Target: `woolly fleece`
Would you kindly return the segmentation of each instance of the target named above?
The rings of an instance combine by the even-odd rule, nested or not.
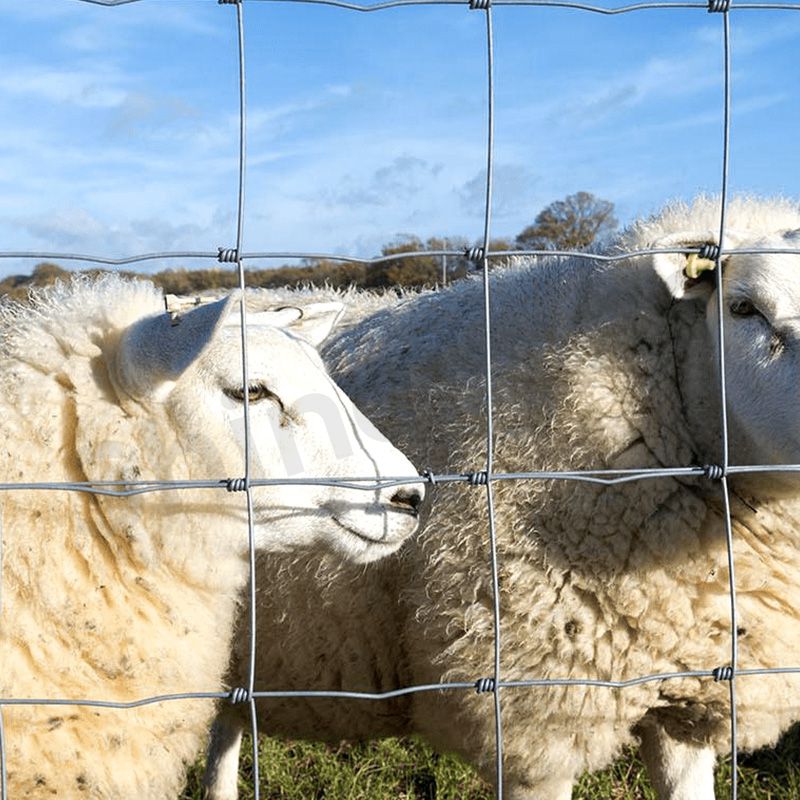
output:
[[[185,768],[201,748],[213,710],[212,699],[168,699],[132,709],[113,709],[69,704],[83,700],[125,703],[174,693],[221,693],[238,602],[247,573],[249,544],[245,496],[216,488],[155,492],[120,498],[61,490],[11,488],[0,495],[3,564],[0,621],[0,679],[10,799],[52,797],[130,800],[175,798],[183,784]],[[241,350],[238,314],[228,320],[231,298],[169,317],[161,294],[150,284],[108,277],[95,281],[79,279],[33,295],[30,305],[0,304],[0,405],[3,410],[0,480],[7,483],[187,480],[240,475],[243,469]],[[250,386],[268,387],[266,402],[251,398],[252,477],[286,477],[290,458],[315,477],[336,474],[415,474],[414,466],[373,428],[328,376],[313,345],[325,336],[341,310],[340,304],[304,304],[302,309],[271,309],[248,320]],[[371,491],[297,484],[253,490],[254,542],[262,548],[291,548],[300,542],[361,563],[393,551],[416,529],[422,486]],[[41,705],[40,700],[65,701],[57,705]]]
[[[610,487],[555,480],[494,483],[500,578],[502,677],[510,681],[531,678],[627,679],[664,672],[710,669],[730,663],[730,606],[721,486],[707,479],[659,478]],[[678,301],[654,268],[655,257],[638,257],[617,264],[557,259],[494,270],[491,275],[495,417],[495,471],[651,468],[720,462],[716,347],[705,318],[714,315],[711,290]],[[493,621],[485,490],[459,485],[437,486],[423,532],[396,556],[363,572],[326,560],[264,555],[259,566],[258,689],[383,690],[442,681],[474,681],[493,672]],[[484,361],[482,283],[469,279],[442,291],[384,300],[384,310],[370,310],[329,345],[325,357],[341,385],[416,464],[439,473],[479,470],[485,463]],[[650,724],[679,741],[724,752],[729,748],[729,687],[708,677],[650,682],[622,690],[581,686],[552,686],[502,691],[506,789],[510,798],[563,798],[581,771],[602,768]],[[780,483],[768,476],[758,479],[730,478],[739,622],[739,668],[800,664],[800,564],[798,557],[800,506],[796,482]],[[335,740],[418,733],[438,748],[462,754],[493,781],[495,741],[492,695],[451,691],[415,694],[381,703],[319,699],[272,700],[262,706],[259,723],[265,733]],[[739,743],[745,750],[772,743],[800,713],[800,678],[794,674],[737,679]],[[679,232],[689,247],[716,239],[720,209],[715,198],[701,198],[690,206],[677,204],[621,233],[609,252],[650,248]],[[800,209],[789,202],[737,198],[728,209],[728,225],[752,245],[800,228]],[[772,431],[772,442],[752,441],[747,415],[733,411],[731,464],[777,452],[794,431]],[[729,269],[755,267],[759,259],[732,255]],[[680,272],[681,256],[666,256],[659,263]]]

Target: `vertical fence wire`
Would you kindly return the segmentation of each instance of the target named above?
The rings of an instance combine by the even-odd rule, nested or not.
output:
[[[723,474],[726,474],[729,466],[729,441],[727,403],[726,362],[724,348],[725,335],[723,318],[724,314],[721,250],[724,246],[724,238],[726,230],[726,222],[729,170],[731,80],[730,57],[730,36],[729,13],[726,9],[722,14],[723,68],[723,133],[720,202],[720,212],[718,240],[718,249],[716,253],[716,278],[718,325],[718,341],[719,345],[718,362],[720,381],[719,385],[721,406],[720,422],[721,426],[722,464]]]
[[[247,509],[248,554],[249,562],[249,641],[247,690],[246,695],[252,739],[254,798],[260,800],[260,771],[259,767],[257,711],[253,694],[255,686],[257,635],[256,625],[257,603],[256,547],[254,525],[254,513],[251,480],[252,458],[252,435],[249,404],[249,374],[246,297],[246,280],[242,255],[243,249],[246,172],[247,111],[246,92],[246,72],[243,0],[234,0],[236,11],[236,22],[238,53],[239,118],[238,133],[238,174],[237,219],[235,254],[239,285],[239,306],[242,362],[244,437],[244,491]]]
[[[731,800],[737,800],[738,794],[737,718],[736,701],[736,679],[738,664],[738,631],[734,560],[733,539],[731,518],[730,495],[727,478],[723,476],[721,480],[721,488],[724,507],[724,520],[726,545],[728,561],[730,601],[731,637],[731,668],[729,676],[730,722],[731,746],[730,750],[731,760]]]
[[[4,719],[4,707],[0,704],[0,800],[7,800],[7,775],[6,752],[6,743]]]
[[[496,795],[499,800],[503,799],[503,747],[504,743],[501,701],[501,619],[497,537],[492,480],[494,465],[494,411],[492,377],[491,308],[491,298],[489,274],[489,256],[493,186],[494,138],[494,51],[491,2],[483,4],[470,0],[470,9],[482,8],[485,14],[486,30],[487,98],[487,121],[486,180],[483,243],[480,253],[483,281],[486,395],[486,483],[485,488],[487,505],[491,568],[494,638],[493,677],[492,683],[494,704],[496,755]]]
[[[729,489],[727,476],[730,458],[727,394],[723,284],[723,275],[721,251],[725,241],[729,172],[731,120],[731,59],[729,6],[722,6],[723,71],[723,134],[719,232],[716,260],[716,273],[718,356],[722,450],[722,477],[720,482],[724,509],[723,519],[728,563],[730,614],[730,672],[728,676],[730,711],[731,800],[737,800],[738,793],[737,715],[736,702],[736,673],[738,665],[738,618],[735,573],[735,561]]]

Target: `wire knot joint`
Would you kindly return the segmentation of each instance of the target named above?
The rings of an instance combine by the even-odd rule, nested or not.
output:
[[[469,260],[478,266],[484,259],[486,253],[482,247],[467,247],[464,252],[464,256]]]
[[[491,6],[491,0],[469,0],[469,6],[470,10],[488,10]]]
[[[484,470],[463,474],[470,486],[476,487],[488,485],[489,481],[488,472]]]
[[[701,246],[699,253],[699,257],[705,260],[716,261],[720,255],[720,246],[713,243],[706,243]]]
[[[730,10],[731,0],[708,0],[708,13],[726,13]]]
[[[732,666],[721,666],[723,667],[718,667],[712,670],[712,676],[716,682],[725,681],[731,681],[734,676],[734,670]]]
[[[715,465],[705,465],[703,469],[705,476],[711,480],[721,480],[725,475],[725,470],[721,466]]]
[[[228,698],[231,704],[236,705],[250,702],[252,698],[249,690],[239,687],[231,690],[228,695]]]
[[[218,250],[218,255],[217,260],[221,263],[237,263],[239,259],[238,250],[235,248],[224,248],[220,247]],[[228,1],[233,2],[233,0],[225,0]],[[221,2],[224,0],[218,0]]]
[[[477,694],[495,692],[496,688],[495,678],[490,677],[479,678],[475,683],[475,689]]]
[[[424,469],[420,474],[425,481],[432,486],[436,486],[438,482],[435,474],[429,469]]]
[[[247,478],[232,478],[224,481],[223,482],[227,491],[232,493],[237,492],[243,492],[247,490]]]

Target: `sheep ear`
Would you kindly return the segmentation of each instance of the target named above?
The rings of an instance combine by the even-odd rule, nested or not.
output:
[[[290,325],[290,329],[296,332],[316,347],[320,345],[331,333],[338,321],[342,318],[344,311],[344,305],[339,302],[321,302],[307,304],[302,307],[302,316]]]
[[[305,303],[300,306],[283,307],[266,311],[248,314],[248,323],[284,328],[296,334],[315,346],[319,345],[329,336],[335,325],[342,315],[344,310],[344,304],[337,302],[318,302],[316,303]]]
[[[716,260],[705,258],[696,252],[690,253],[659,253],[652,256],[654,269],[666,286],[671,295],[676,299],[700,297],[709,294],[714,284],[714,272],[716,268]],[[718,232],[706,231],[674,233],[661,238],[652,244],[652,249],[699,249],[708,244],[714,245],[718,238]],[[740,238],[735,233],[726,231],[725,249],[735,247]]]
[[[235,297],[231,296],[215,302],[201,305],[181,315],[167,312],[138,320],[125,330],[121,338],[116,359],[116,374],[122,388],[136,398],[157,397],[170,389],[172,385],[201,354],[215,337],[236,302]]]

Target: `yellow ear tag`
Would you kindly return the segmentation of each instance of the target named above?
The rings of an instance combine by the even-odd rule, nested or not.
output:
[[[684,273],[689,279],[698,279],[702,273],[714,269],[717,263],[713,260],[702,258],[698,253],[688,254],[686,265],[684,269]]]

